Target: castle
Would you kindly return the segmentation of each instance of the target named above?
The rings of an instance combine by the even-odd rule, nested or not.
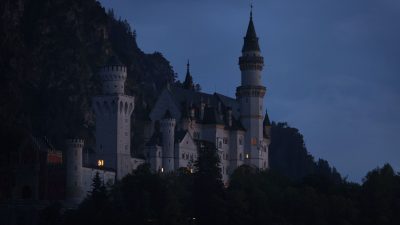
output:
[[[96,115],[96,151],[92,157],[84,157],[82,151],[84,144],[84,140],[68,140],[66,154],[67,164],[66,187],[67,199],[75,203],[79,203],[90,189],[93,177],[97,172],[105,183],[113,183],[129,173],[139,165],[148,162],[154,172],[168,173],[182,167],[191,169],[197,158],[199,146],[206,142],[214,144],[220,158],[220,163],[223,181],[227,183],[230,174],[238,167],[244,164],[261,169],[268,169],[268,148],[270,141],[270,122],[267,113],[264,114],[263,104],[266,90],[262,83],[262,71],[264,64],[253,22],[252,13],[250,19],[239,62],[241,73],[241,84],[236,90],[236,98],[228,97],[218,93],[210,94],[198,92],[194,87],[188,63],[187,73],[183,87],[167,85],[158,98],[149,116],[150,120],[144,132],[146,143],[144,151],[145,159],[133,158],[130,153],[131,116],[134,109],[134,96],[124,95],[124,85],[127,74],[127,67],[115,61],[101,68],[99,73],[103,86],[102,95],[93,98],[93,108]],[[83,163],[84,160],[92,162]]]

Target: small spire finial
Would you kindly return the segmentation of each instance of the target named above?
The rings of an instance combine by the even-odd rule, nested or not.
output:
[[[251,0],[250,6],[251,10],[250,11],[250,18],[252,19],[253,3]]]
[[[188,58],[187,65],[187,72],[191,71],[190,70],[190,63]]]

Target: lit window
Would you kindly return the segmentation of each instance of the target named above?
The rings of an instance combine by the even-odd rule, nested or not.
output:
[[[98,160],[97,164],[99,168],[100,167],[103,167],[104,165],[104,160]]]
[[[161,170],[162,174],[164,171],[164,169],[162,167]]]
[[[252,146],[257,145],[257,138],[253,137],[251,140],[251,145],[254,145]]]
[[[246,159],[249,159],[249,154],[246,154]]]

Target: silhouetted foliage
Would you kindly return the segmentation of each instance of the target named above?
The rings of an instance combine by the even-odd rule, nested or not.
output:
[[[87,224],[95,222],[93,217],[102,218],[95,223],[112,220],[112,224],[173,224],[177,225],[202,224],[219,224],[242,225],[252,224],[305,225],[313,225],[330,224],[334,225],[363,224],[399,224],[400,175],[395,173],[389,164],[368,173],[362,185],[346,182],[336,183],[319,175],[312,176],[298,181],[294,181],[271,170],[261,171],[253,167],[244,165],[235,170],[230,179],[230,184],[227,188],[223,187],[220,178],[214,171],[218,171],[218,158],[214,148],[204,148],[199,159],[197,172],[193,174],[183,168],[173,173],[152,173],[148,165],[143,165],[114,186],[107,201],[108,209],[92,205],[89,209],[86,199],[74,213],[69,213],[60,218],[50,217],[54,221],[68,221],[72,224]],[[200,162],[207,159],[214,163]],[[56,212],[49,215],[58,215]]]
[[[195,166],[194,183],[193,193],[194,197],[195,213],[197,224],[203,225],[212,224],[226,224],[226,210],[225,193],[221,174],[220,159],[217,153],[217,150],[214,144],[206,142],[207,143],[201,143],[198,153],[198,158],[194,165]]]
[[[331,168],[329,164],[326,160],[320,159],[316,162],[314,161],[314,157],[307,151],[302,134],[298,130],[287,125],[287,123],[277,123],[273,122],[271,128],[271,143],[269,147],[269,154],[270,168],[291,179],[295,180],[299,180],[307,176],[313,176],[324,177],[330,180],[329,182],[338,183],[342,182],[342,178],[335,168]]]

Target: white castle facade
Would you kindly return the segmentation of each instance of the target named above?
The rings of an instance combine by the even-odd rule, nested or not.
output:
[[[264,64],[251,15],[239,62],[241,73],[241,84],[236,90],[236,98],[228,97],[217,93],[211,94],[202,93],[194,90],[192,80],[188,66],[184,87],[168,86],[162,91],[149,116],[149,124],[145,131],[145,159],[133,158],[130,152],[131,146],[131,116],[134,110],[134,96],[124,95],[124,86],[127,75],[127,68],[119,63],[112,63],[101,68],[100,75],[103,85],[103,95],[93,97],[93,108],[96,115],[96,150],[92,157],[86,157],[85,163],[82,151],[84,144],[84,140],[67,140],[67,197],[71,202],[78,203],[83,199],[91,188],[92,179],[97,172],[106,183],[113,183],[128,174],[139,165],[146,162],[150,164],[153,171],[167,173],[183,167],[192,170],[193,165],[197,158],[199,146],[206,142],[214,144],[220,158],[220,163],[223,181],[227,183],[230,175],[236,168],[244,164],[261,169],[268,169],[268,148],[270,141],[270,126],[268,115],[264,113],[263,103],[266,90],[262,83],[262,71]]]

